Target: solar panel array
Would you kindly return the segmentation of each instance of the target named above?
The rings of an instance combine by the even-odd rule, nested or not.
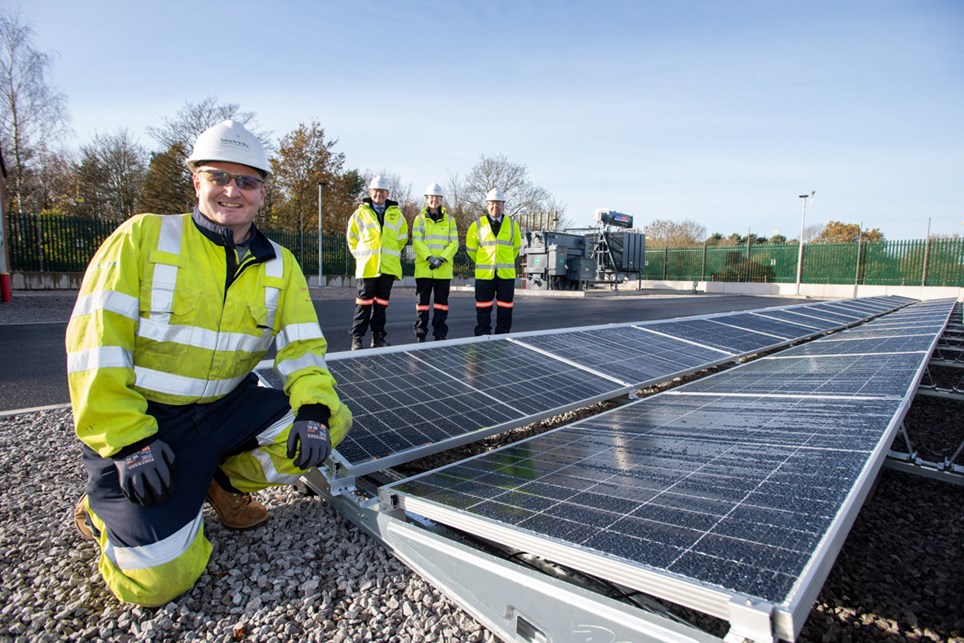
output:
[[[832,310],[826,302],[684,319],[461,340],[329,356],[328,365],[337,382],[340,397],[353,411],[353,429],[335,451],[334,459],[344,477],[362,475],[605,399],[616,397],[634,389],[801,340],[907,304],[908,300],[894,296],[845,301]],[[282,386],[268,361],[256,371],[269,386]]]
[[[556,561],[624,585],[728,619],[732,602],[741,596],[774,608],[771,616],[775,635],[791,641],[798,633],[826,573],[878,469],[954,302],[920,303],[860,327],[786,350],[664,393],[381,489],[384,503],[399,503],[408,511]]]

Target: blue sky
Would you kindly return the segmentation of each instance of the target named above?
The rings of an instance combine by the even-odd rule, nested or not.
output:
[[[0,1],[34,29],[37,48],[56,54],[51,82],[67,95],[77,145],[125,126],[149,149],[156,145],[144,129],[211,95],[257,114],[261,126],[279,138],[304,123],[319,122],[353,169],[391,171],[419,192],[428,183],[466,174],[482,155],[500,155],[527,166],[531,180],[565,204],[568,220],[588,226],[593,210],[606,207],[634,215],[638,227],[656,219],[693,220],[711,232],[799,236],[802,194],[817,191],[807,210],[807,225],[838,220],[881,229],[889,239],[924,238],[930,217],[932,232],[964,234],[964,2],[957,0],[764,2],[743,1],[469,2],[441,1],[347,2],[159,2],[48,0]]]

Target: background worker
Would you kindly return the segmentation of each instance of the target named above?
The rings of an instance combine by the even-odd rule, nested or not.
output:
[[[372,333],[371,347],[386,347],[386,313],[394,280],[402,278],[401,253],[408,239],[408,224],[396,201],[388,200],[389,188],[388,180],[376,175],[369,184],[369,195],[350,217],[346,234],[349,249],[355,259],[356,267],[355,275],[358,282],[355,313],[351,330],[352,339],[351,350],[357,350],[363,348],[363,339],[370,325]]]
[[[205,568],[213,548],[204,535],[202,507],[207,498],[226,527],[245,530],[268,520],[267,510],[248,493],[272,485],[295,483],[305,469],[320,465],[349,429],[352,414],[339,400],[324,358],[327,348],[301,268],[288,250],[269,240],[253,223],[265,195],[270,166],[260,141],[240,123],[226,120],[200,134],[188,160],[198,201],[192,214],[141,214],[127,220],[103,243],[89,264],[67,330],[68,381],[77,435],[83,441],[83,463],[88,475],[87,491],[75,507],[74,521],[84,537],[96,540],[101,550],[99,569],[111,591],[122,601],[148,606],[161,606],[190,589]],[[253,370],[273,343],[277,350],[273,366],[286,382],[282,390],[259,387]]]
[[[516,272],[515,261],[520,252],[522,243],[520,226],[510,217],[503,216],[505,196],[501,189],[493,188],[488,191],[486,205],[488,214],[479,218],[470,225],[466,237],[466,247],[469,257],[475,264],[475,292],[477,323],[473,333],[477,336],[491,334],[491,316],[493,305],[497,308],[495,333],[509,333],[511,329]]]
[[[412,240],[415,253],[416,303],[416,317],[414,328],[417,342],[425,342],[428,330],[430,303],[434,294],[432,321],[432,332],[435,340],[445,340],[448,331],[447,320],[449,307],[448,302],[453,270],[452,262],[459,246],[456,220],[447,213],[443,204],[443,193],[440,184],[432,183],[425,188],[426,204],[412,223]]]

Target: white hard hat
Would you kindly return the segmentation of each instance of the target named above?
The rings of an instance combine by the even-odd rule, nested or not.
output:
[[[196,141],[191,154],[187,160],[188,167],[193,170],[197,164],[207,161],[221,161],[242,164],[270,174],[270,167],[264,147],[258,138],[245,128],[242,123],[232,120],[226,120],[200,133]]]
[[[390,190],[390,186],[388,180],[383,178],[380,176],[376,176],[371,179],[369,186],[369,190],[379,189],[382,190]]]
[[[486,197],[486,201],[498,201],[505,202],[506,200],[505,196],[502,190],[496,187],[489,190]]]
[[[432,182],[425,189],[424,196],[433,196],[444,197],[443,191],[441,186],[437,183]]]

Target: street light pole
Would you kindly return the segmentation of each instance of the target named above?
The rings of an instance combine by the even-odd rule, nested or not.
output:
[[[323,227],[322,204],[323,188],[326,182],[318,182],[318,255],[318,284],[320,288],[326,285],[323,280]]]
[[[798,246],[798,260],[796,278],[796,295],[799,296],[801,292],[802,265],[803,259],[805,218],[808,199],[812,199],[816,191],[811,191],[810,195],[806,194],[798,195],[802,202],[802,208],[801,225]]]

